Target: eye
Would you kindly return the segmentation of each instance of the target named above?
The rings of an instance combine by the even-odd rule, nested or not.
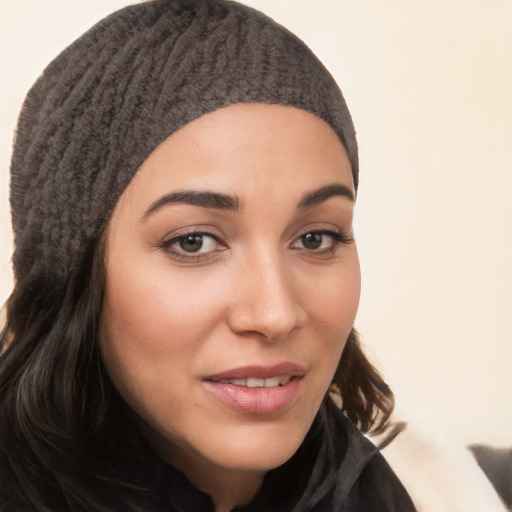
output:
[[[205,255],[222,249],[223,247],[220,243],[217,237],[211,234],[198,232],[188,233],[174,237],[163,244],[163,248],[164,248],[175,256],[184,258]]]
[[[353,239],[352,235],[342,234],[332,231],[312,231],[302,235],[296,240],[292,246],[294,248],[303,249],[314,252],[333,251],[340,244],[349,244]]]
[[[310,250],[320,250],[332,245],[332,237],[328,237],[325,233],[316,232],[312,232],[301,236],[299,240],[303,248]]]

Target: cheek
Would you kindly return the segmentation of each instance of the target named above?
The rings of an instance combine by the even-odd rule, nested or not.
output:
[[[324,331],[328,340],[343,338],[344,333],[348,334],[353,326],[359,303],[361,284],[359,264],[357,253],[354,248],[353,254],[346,258],[344,264],[329,272],[320,273],[316,276],[312,276],[308,282],[303,282],[302,293],[304,307],[308,312],[309,319],[315,327]]]
[[[145,269],[141,265],[136,272],[126,273],[110,272],[107,284],[106,302],[104,311],[105,323],[110,335],[109,339],[114,340],[121,334],[126,339],[139,346],[149,355],[156,355],[160,352],[174,352],[182,346],[189,346],[199,332],[204,331],[215,315],[215,298],[218,293],[219,283],[211,279],[207,280],[203,279],[195,285],[194,281],[179,273],[172,273],[159,270],[157,266],[149,266]]]
[[[308,316],[311,339],[315,341],[315,348],[313,352],[314,364],[320,370],[315,374],[320,392],[318,396],[320,400],[330,384],[348,337],[353,327],[356,314],[358,309],[360,294],[360,273],[357,253],[354,247],[354,252],[345,260],[344,264],[327,272],[320,273],[303,282],[301,291],[304,307],[308,312]]]
[[[323,332],[321,338],[325,340],[326,345],[326,352],[330,355],[323,361],[328,367],[325,372],[330,375],[329,384],[337,366],[347,339],[353,327],[359,304],[360,294],[360,276],[359,263],[356,254],[350,264],[345,267],[343,271],[324,282],[316,295],[311,297],[317,321],[316,323]]]
[[[111,377],[117,388],[125,395],[136,395],[144,402],[150,393],[160,393],[162,376],[181,375],[185,368],[193,373],[197,353],[201,352],[206,338],[222,316],[221,307],[218,300],[221,282],[213,276],[207,278],[204,274],[190,280],[190,273],[170,272],[166,265],[159,265],[156,260],[153,265],[139,265],[136,272],[122,271],[122,266],[108,269],[107,287],[100,332],[100,345],[104,362]],[[180,386],[183,381],[177,379],[173,385]]]

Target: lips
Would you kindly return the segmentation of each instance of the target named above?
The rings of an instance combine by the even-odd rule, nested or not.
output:
[[[283,376],[298,377],[303,377],[306,372],[304,366],[294,363],[285,362],[276,365],[268,366],[253,365],[236,368],[212,375],[206,377],[205,380],[208,380],[218,382],[222,380],[245,379],[269,379]]]
[[[297,399],[299,394],[302,380],[306,373],[305,368],[300,365],[291,363],[282,363],[271,367],[259,366],[249,366],[233,369],[206,377],[203,382],[206,389],[210,392],[223,404],[235,410],[248,414],[268,414],[281,412],[290,408]]]

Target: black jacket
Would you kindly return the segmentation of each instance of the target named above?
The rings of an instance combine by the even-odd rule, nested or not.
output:
[[[233,508],[234,512],[415,512],[414,507],[407,493],[376,447],[358,431],[350,421],[328,400],[317,417],[305,440],[295,455],[282,466],[269,472],[265,478],[261,489],[249,504]],[[119,439],[116,444],[117,458],[127,477],[132,478],[134,483],[151,490],[147,492],[134,492],[131,498],[138,508],[151,512],[214,512],[214,506],[209,496],[193,486],[181,472],[160,460],[149,448],[139,442],[135,458],[133,449],[126,449],[133,441]],[[108,500],[113,510],[124,511],[113,494]]]
[[[414,507],[405,490],[375,446],[361,434],[347,418],[327,398],[302,445],[290,460],[281,466],[268,472],[260,490],[249,504],[233,508],[231,512],[414,512]],[[94,452],[88,450],[97,461],[90,471],[82,472],[102,509],[111,512],[214,512],[214,506],[210,497],[192,485],[181,472],[161,460],[133,427],[133,418],[124,411],[111,416],[107,430],[102,437],[103,443],[94,445]],[[34,509],[26,504],[25,497],[17,485],[6,485],[4,477],[0,487],[0,511],[5,512],[30,512]],[[67,502],[58,491],[43,488],[44,500],[52,511],[70,512]],[[98,468],[103,469],[104,478],[90,480],[91,476]]]

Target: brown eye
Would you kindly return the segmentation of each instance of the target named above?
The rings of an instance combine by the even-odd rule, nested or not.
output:
[[[184,257],[191,256],[189,257],[207,256],[207,255],[223,249],[224,247],[214,235],[206,233],[194,232],[175,237],[165,242],[162,246],[166,251],[177,256]]]
[[[316,232],[314,233],[307,233],[301,237],[302,246],[306,249],[312,250],[316,250],[322,247],[323,240],[325,235],[321,233]]]
[[[180,239],[178,242],[179,247],[185,252],[189,252],[191,253],[198,252],[203,246],[203,235],[193,234],[194,235],[189,235]]]
[[[352,235],[338,233],[330,230],[324,231],[314,231],[308,232],[300,236],[292,245],[293,248],[314,252],[321,253],[325,251],[334,251],[337,246],[341,244],[350,244],[353,240]]]

